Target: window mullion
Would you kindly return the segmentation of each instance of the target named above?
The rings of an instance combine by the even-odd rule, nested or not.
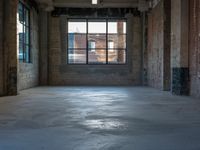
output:
[[[108,64],[108,19],[106,19],[106,64]]]
[[[87,33],[86,38],[86,43],[87,41],[86,46],[86,64],[88,64],[88,57],[89,59],[88,54],[89,53],[88,46],[89,48],[88,43],[88,35],[89,37],[88,32],[88,19],[86,19],[86,33],[87,31],[86,35]]]
[[[26,62],[25,53],[25,40],[26,42],[25,35],[25,22],[24,24],[25,18],[25,10],[24,6],[22,6],[23,14],[23,25],[22,23],[23,27],[23,62],[25,63]]]
[[[28,42],[29,47],[28,45],[29,51],[29,55],[28,53],[29,57],[29,61],[28,59],[29,63],[33,62],[31,60],[31,30],[30,25],[31,23],[30,16],[31,18],[30,14],[30,10],[28,10],[28,28],[27,26],[28,30],[29,33],[28,34],[29,38],[28,36],[29,39],[28,40],[29,44]]]
[[[67,53],[66,51],[67,55],[67,64],[69,64],[69,21],[67,17],[67,38],[66,42],[67,46]]]

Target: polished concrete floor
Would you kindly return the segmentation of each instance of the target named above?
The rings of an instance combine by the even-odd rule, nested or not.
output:
[[[0,150],[200,150],[200,100],[187,97],[172,96],[169,92],[161,92],[152,88],[136,87],[39,87],[28,90],[22,91],[19,96],[9,97],[4,97],[0,98]]]

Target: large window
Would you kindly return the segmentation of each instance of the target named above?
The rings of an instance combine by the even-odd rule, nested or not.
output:
[[[83,19],[79,20],[75,19],[69,19],[68,22],[68,60],[67,58],[68,64],[125,64],[126,62],[126,54],[127,56],[126,47],[126,20],[124,19],[111,20],[109,19],[101,19],[96,20],[90,19]]]
[[[18,5],[17,21],[17,25],[18,43],[18,48],[19,52],[18,53],[18,57],[20,62],[29,63],[31,62],[30,53],[30,12],[28,8],[23,4],[20,1]]]

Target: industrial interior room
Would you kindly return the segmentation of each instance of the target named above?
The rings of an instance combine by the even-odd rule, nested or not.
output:
[[[0,150],[200,150],[200,43],[200,0],[194,0],[0,0],[0,7],[0,142]]]

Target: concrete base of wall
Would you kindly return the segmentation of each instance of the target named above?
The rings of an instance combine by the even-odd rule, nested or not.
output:
[[[173,68],[172,71],[172,78],[173,76],[172,80],[173,78],[172,83],[172,93],[178,95],[189,95],[189,68]]]

